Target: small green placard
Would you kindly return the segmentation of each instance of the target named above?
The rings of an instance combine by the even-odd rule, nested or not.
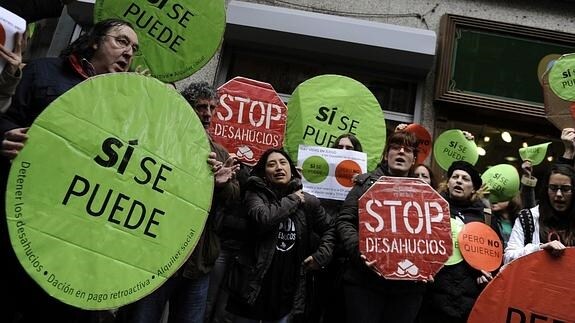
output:
[[[557,96],[566,101],[575,101],[575,54],[568,54],[561,57],[554,63],[549,72],[549,84],[552,90]]]
[[[285,140],[285,147],[293,159],[297,160],[299,144],[312,146],[331,147],[339,135],[346,133],[352,133],[356,135],[368,157],[368,170],[373,170],[380,161],[386,141],[386,128],[383,112],[377,100],[370,90],[361,83],[351,78],[337,75],[322,75],[310,79],[300,84],[293,93],[288,103],[288,116]]]
[[[458,218],[451,218],[451,229],[452,237],[453,249],[452,255],[448,259],[445,264],[446,266],[453,265],[459,263],[464,260],[460,250],[458,241],[458,237],[464,226],[464,223]]]
[[[304,160],[302,164],[302,173],[304,177],[308,182],[316,184],[324,181],[327,177],[329,173],[329,165],[327,161],[323,157],[319,156],[312,156]]]
[[[530,161],[534,166],[539,164],[543,161],[546,156],[548,147],[551,142],[545,143],[533,146],[523,147],[519,149],[520,158],[524,161]]]
[[[225,27],[225,0],[198,1],[188,0],[99,0],[95,2],[94,13],[95,22],[111,18],[116,18],[128,21],[132,24],[138,36],[142,55],[136,56],[131,66],[135,67],[139,65],[150,70],[152,76],[166,82],[173,82],[186,78],[204,66],[213,56],[221,44]]]
[[[463,160],[468,162],[473,165],[475,165],[479,156],[477,151],[477,147],[474,141],[467,139],[461,130],[456,129],[452,129],[444,132],[436,138],[433,147],[433,151],[435,160],[442,169],[447,170],[454,161]]]
[[[514,166],[507,164],[500,164],[489,168],[483,173],[481,177],[484,185],[489,189],[489,200],[493,203],[510,200],[519,192],[520,182],[519,174],[518,173]]]
[[[29,138],[24,148],[12,164],[6,196],[6,210],[10,238],[16,254],[25,270],[47,293],[67,304],[86,309],[105,309],[118,307],[137,300],[155,290],[184,263],[199,239],[211,204],[214,177],[206,162],[210,149],[205,130],[190,106],[177,92],[155,79],[131,73],[115,73],[96,77],[79,84],[54,101],[36,120],[28,132]]]

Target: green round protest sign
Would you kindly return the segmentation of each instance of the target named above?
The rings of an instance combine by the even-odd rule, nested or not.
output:
[[[569,55],[564,55],[555,61],[549,72],[549,84],[553,92],[560,98],[566,101],[575,101],[575,54],[567,54]]]
[[[530,161],[534,166],[540,164],[545,158],[547,154],[547,150],[551,142],[545,143],[533,146],[523,147],[519,149],[520,158],[524,161]]]
[[[483,184],[489,189],[489,200],[494,203],[511,200],[519,191],[520,182],[520,178],[518,173],[514,166],[507,164],[499,164],[488,169],[481,176]]]
[[[474,141],[467,139],[462,131],[457,129],[452,129],[444,132],[438,136],[435,140],[433,147],[434,158],[440,167],[445,170],[448,170],[449,166],[455,161],[462,160],[466,161],[473,165],[475,165],[478,159],[477,147]]]
[[[322,75],[310,79],[300,84],[293,93],[288,103],[286,135],[284,146],[294,160],[297,160],[298,149],[300,144],[314,146],[331,147],[334,143],[336,138],[342,134],[351,133],[356,135],[368,157],[368,170],[374,169],[380,161],[386,140],[386,127],[383,113],[377,100],[370,90],[361,83],[348,77],[333,75]]]
[[[76,86],[55,100],[36,120],[28,132],[29,138],[24,148],[12,163],[6,194],[6,208],[8,227],[13,248],[24,269],[47,293],[65,303],[84,309],[105,309],[118,307],[135,301],[150,293],[163,283],[182,265],[193,250],[202,232],[212,200],[213,176],[206,162],[210,149],[205,130],[190,106],[178,93],[156,79],[131,73],[115,73],[92,78]]]
[[[200,1],[186,0],[99,0],[95,2],[94,13],[95,22],[111,18],[116,18],[131,22],[138,36],[141,54],[135,57],[131,66],[135,67],[139,65],[150,70],[152,76],[166,82],[173,82],[186,78],[201,68],[213,57],[220,45],[223,37],[225,26],[225,0]]]
[[[325,159],[320,156],[311,156],[304,161],[302,165],[302,173],[304,177],[308,182],[316,184],[324,181],[327,177],[329,173],[329,164]]]

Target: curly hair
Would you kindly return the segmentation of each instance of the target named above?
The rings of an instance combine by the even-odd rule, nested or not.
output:
[[[219,98],[217,92],[214,87],[206,82],[199,82],[195,83],[190,83],[185,89],[181,91],[181,95],[188,101],[193,108],[201,100],[211,100]]]
[[[118,19],[107,19],[94,24],[89,31],[83,34],[79,37],[60,53],[60,57],[66,58],[72,55],[77,55],[81,58],[88,60],[92,59],[96,51],[93,45],[96,44],[101,44],[103,39],[111,29],[126,26],[133,29],[133,26],[129,22]]]

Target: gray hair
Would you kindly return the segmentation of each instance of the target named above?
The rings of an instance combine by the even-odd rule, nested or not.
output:
[[[200,82],[196,83],[192,83],[185,88],[185,89],[181,91],[181,95],[188,101],[193,108],[200,100],[212,100],[218,98],[217,93],[214,87],[206,82]]]

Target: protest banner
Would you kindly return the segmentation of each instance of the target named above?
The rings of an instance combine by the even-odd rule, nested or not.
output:
[[[468,162],[473,165],[476,164],[479,156],[477,151],[477,147],[474,141],[467,139],[461,130],[456,129],[452,129],[444,132],[437,137],[433,145],[434,158],[440,167],[444,170],[448,170],[448,169],[454,161],[463,160]]]
[[[368,170],[373,170],[381,160],[382,153],[386,142],[386,127],[383,113],[377,100],[370,90],[361,83],[348,77],[336,75],[322,75],[307,80],[299,85],[293,93],[288,103],[288,117],[285,142],[285,147],[293,160],[298,160],[297,155],[300,144],[313,146],[331,147],[337,137],[345,133],[352,133],[359,139],[368,158]]]
[[[15,14],[1,7],[0,8],[0,43],[9,51],[13,51],[14,47],[14,37],[15,33],[23,34],[26,30],[26,21],[22,18]],[[0,73],[2,72],[6,64],[6,60],[0,57]]]
[[[305,191],[316,196],[315,197],[336,200],[344,200],[350,190],[353,186],[353,176],[367,172],[367,157],[365,153],[351,150],[347,150],[310,146],[300,145],[298,153],[299,158],[298,163],[302,170],[302,183]]]
[[[174,82],[188,77],[205,65],[215,54],[222,41],[225,27],[225,0],[200,1],[186,0],[97,0],[94,6],[94,17],[96,22],[111,18],[116,18],[130,22],[137,34],[139,40],[140,54],[135,56],[132,64],[134,68],[138,66],[149,69],[153,77],[165,82]]]
[[[133,73],[113,73],[90,78],[59,97],[39,115],[28,132],[29,137],[23,149],[13,161],[7,186],[6,201],[7,222],[13,248],[25,271],[50,295],[67,304],[90,310],[115,308],[135,301],[150,293],[166,281],[189,257],[201,234],[211,205],[214,183],[212,171],[206,161],[211,150],[205,130],[193,110],[181,95],[158,80]]]
[[[239,161],[251,166],[255,165],[261,156],[267,149],[281,147],[284,140],[287,108],[275,90],[270,84],[241,77],[235,77],[218,88],[219,98],[219,103],[214,112],[210,126],[208,130],[213,139],[224,146],[230,153],[235,153]]]
[[[575,53],[563,55],[555,60],[549,61],[548,66],[541,79],[543,87],[545,113],[548,120],[560,130],[570,127],[575,127]]]
[[[485,224],[480,222],[470,222],[465,225],[459,234],[458,239],[459,248],[462,255],[466,262],[472,267],[479,270],[483,270],[491,272],[495,270],[501,266],[503,257],[503,244],[497,234],[492,228]]]
[[[489,168],[482,174],[481,178],[483,183],[489,192],[488,198],[490,202],[494,203],[511,200],[519,191],[520,185],[520,180],[519,175],[514,166],[507,164],[498,164],[500,165],[493,166]]]
[[[432,143],[431,136],[425,127],[421,125],[417,124],[409,124],[405,129],[405,131],[414,133],[418,141],[418,154],[416,157],[416,164],[422,164],[429,155],[431,151]]]
[[[544,322],[575,322],[575,299],[572,294],[575,289],[575,282],[572,278],[575,274],[575,248],[567,248],[561,256],[557,257],[553,256],[546,250],[539,251],[512,261],[489,283],[477,299],[468,319],[468,323],[498,322],[513,323]]]
[[[376,266],[381,274],[387,279],[410,280],[427,280],[441,269],[452,253],[452,244],[449,206],[439,193],[422,180],[413,178],[389,177],[384,176],[371,186],[361,197],[358,202],[359,208],[359,243],[360,251],[366,256],[369,261],[377,260]]]

